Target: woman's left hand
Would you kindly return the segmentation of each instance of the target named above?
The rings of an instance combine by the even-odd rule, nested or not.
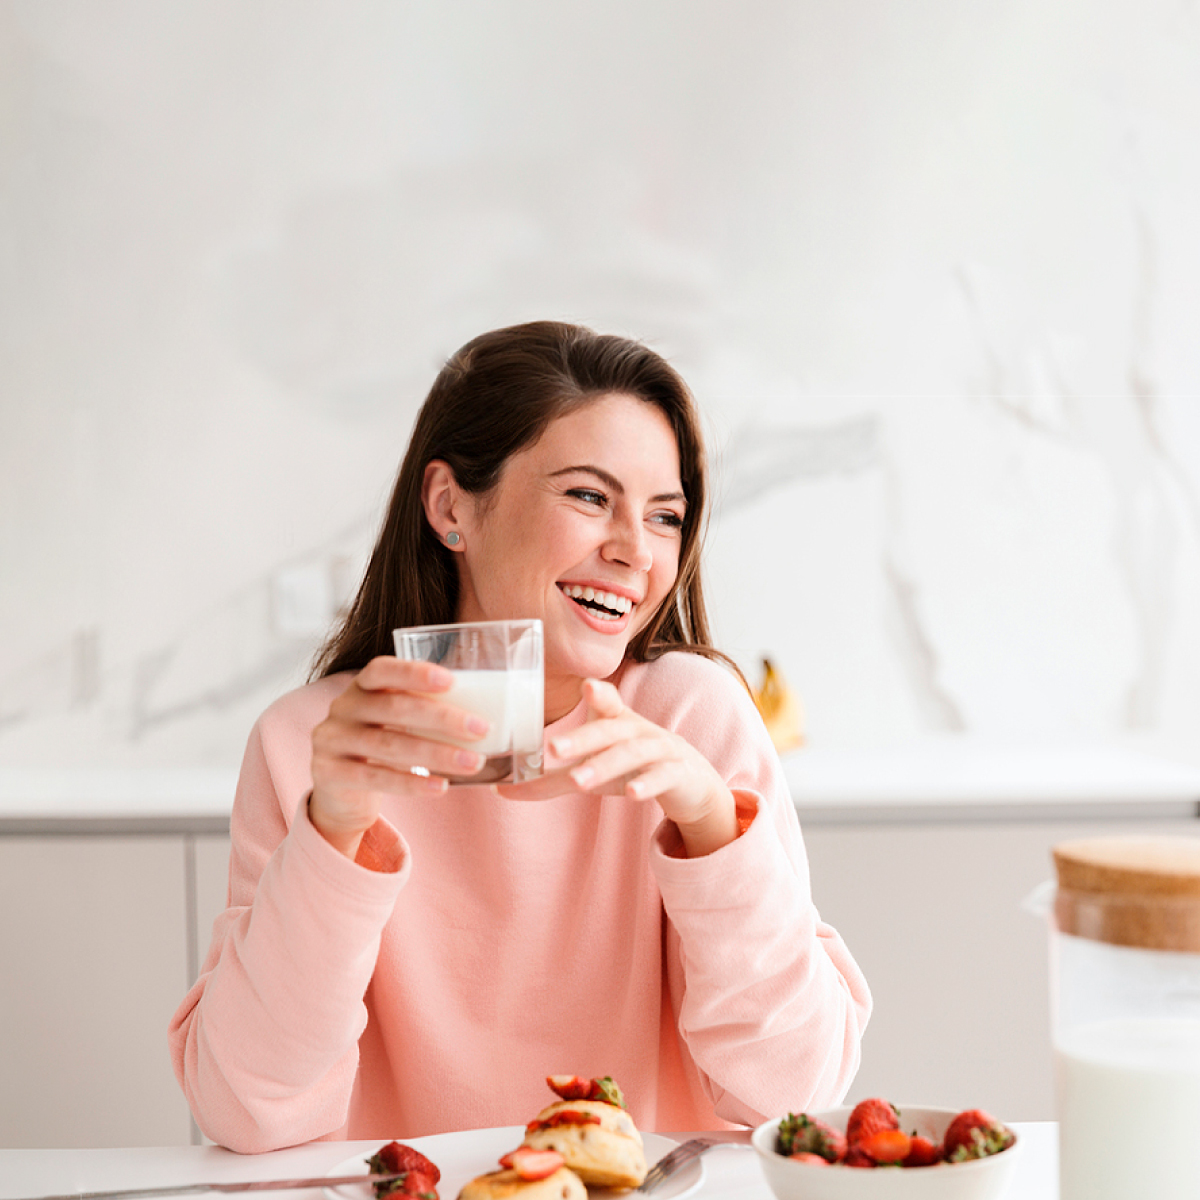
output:
[[[588,717],[581,727],[552,739],[549,749],[559,758],[576,760],[573,764],[526,783],[498,786],[498,794],[510,799],[544,799],[574,791],[623,795],[634,801],[657,800],[667,817],[677,825],[689,858],[705,855],[735,840],[739,833],[734,799],[728,787],[707,760],[682,737],[664,729],[626,707],[616,687],[604,681],[589,680],[583,685]]]

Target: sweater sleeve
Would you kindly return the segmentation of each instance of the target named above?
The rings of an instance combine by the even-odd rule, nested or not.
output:
[[[799,825],[775,749],[749,697],[723,669],[701,659],[682,668],[687,683],[669,700],[670,726],[704,752],[732,789],[741,815],[754,817],[740,839],[707,856],[691,860],[679,855],[681,840],[673,825],[665,822],[656,833],[650,855],[667,914],[666,949],[667,980],[680,1034],[700,1075],[696,1081],[723,1120],[754,1125],[782,1111],[831,1106],[841,1102],[859,1066],[861,1038],[872,1006],[867,983],[837,932],[820,919],[811,896],[807,862]]]
[[[202,971],[171,1021],[169,1037],[174,1069],[202,1132],[215,1142],[241,1152],[260,1152],[336,1133],[345,1123],[358,1061],[358,1039],[366,1024],[365,992],[372,976],[383,929],[409,873],[407,848],[391,826],[381,820],[367,834],[357,862],[351,862],[326,843],[307,817],[307,729],[272,728],[270,709],[251,734],[234,802],[228,907],[214,925],[212,942]]]

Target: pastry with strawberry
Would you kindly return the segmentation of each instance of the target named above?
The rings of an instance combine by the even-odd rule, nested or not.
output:
[[[473,1179],[460,1191],[458,1200],[587,1200],[587,1190],[578,1176],[564,1164],[563,1156],[555,1151],[522,1146],[500,1158],[500,1169]]]
[[[571,1170],[586,1184],[600,1187],[631,1188],[639,1186],[648,1172],[641,1135],[628,1112],[620,1089],[609,1076],[597,1079],[560,1075],[547,1077],[547,1082],[559,1099],[540,1112],[527,1126],[524,1145],[535,1149],[557,1151]]]

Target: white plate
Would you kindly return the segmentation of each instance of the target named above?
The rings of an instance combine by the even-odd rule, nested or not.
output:
[[[478,1176],[499,1168],[498,1160],[504,1154],[520,1145],[525,1135],[524,1127],[514,1126],[470,1131],[454,1132],[400,1140],[418,1150],[439,1167],[442,1176],[437,1186],[441,1200],[455,1200],[463,1186]],[[696,1158],[676,1173],[653,1194],[655,1200],[680,1200],[700,1187],[704,1178],[703,1162]],[[652,1165],[679,1143],[656,1133],[642,1133],[647,1162]],[[331,1200],[374,1200],[370,1186],[349,1184],[324,1189]],[[340,1163],[328,1173],[334,1176],[368,1172],[366,1155],[360,1154]],[[611,1197],[632,1197],[637,1193],[592,1187],[588,1194],[596,1200]]]

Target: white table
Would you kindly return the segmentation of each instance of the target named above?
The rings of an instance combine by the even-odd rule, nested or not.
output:
[[[171,1147],[132,1149],[0,1150],[0,1200],[14,1200],[58,1194],[203,1182],[214,1182],[322,1176],[352,1155],[373,1153],[379,1141],[365,1142],[321,1142],[262,1155],[242,1156],[214,1147]],[[1013,1123],[1022,1143],[1020,1160],[1008,1193],[1012,1200],[1057,1200],[1057,1132],[1054,1123]],[[775,1200],[764,1181],[755,1153],[747,1147],[733,1146],[710,1151],[705,1158],[705,1184],[696,1195],[704,1200]],[[277,1192],[282,1200],[324,1200],[322,1190]],[[672,1134],[681,1141],[689,1134]]]

